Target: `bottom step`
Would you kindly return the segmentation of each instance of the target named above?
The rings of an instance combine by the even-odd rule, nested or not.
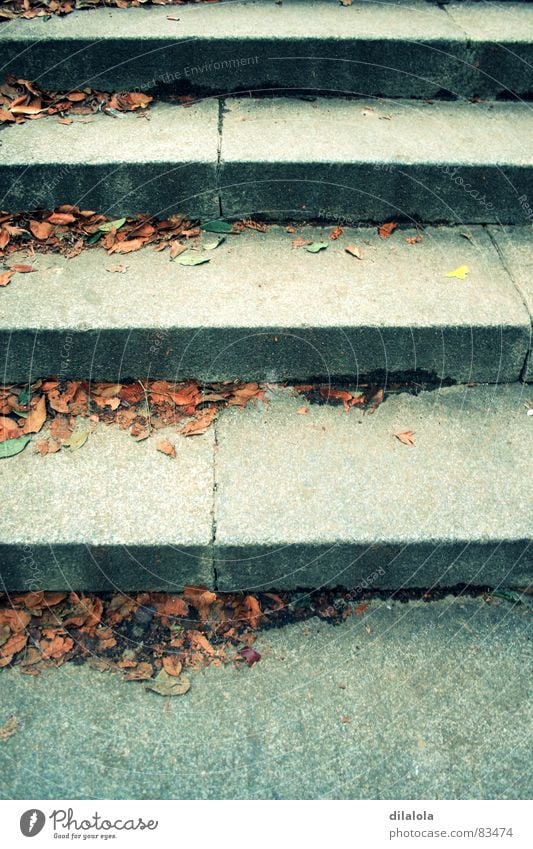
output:
[[[307,402],[289,389],[271,392],[269,403],[223,411],[207,434],[190,438],[170,434],[178,455],[173,460],[155,449],[164,432],[139,444],[114,427],[98,426],[82,449],[41,457],[29,445],[21,455],[1,461],[4,521],[0,530],[0,567],[5,589],[147,590],[180,588],[187,583],[200,583],[223,590],[336,586],[379,588],[453,586],[457,584],[523,586],[533,580],[531,441],[533,418],[527,415],[528,387],[517,384],[507,386],[453,387],[413,396],[405,394],[387,397],[374,414]],[[394,434],[413,430],[415,445],[403,445]]]

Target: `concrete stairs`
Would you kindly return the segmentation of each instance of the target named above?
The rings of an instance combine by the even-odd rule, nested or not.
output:
[[[530,107],[533,9],[527,3],[388,3],[284,2],[197,5],[168,9],[93,10],[46,21],[14,21],[0,28],[4,71],[51,89],[143,89],[165,96],[143,115],[95,116],[65,126],[48,117],[0,132],[0,209],[18,211],[69,203],[115,215],[183,213],[202,220],[254,217],[272,222],[267,232],[229,235],[204,266],[184,268],[147,248],[124,258],[125,274],[108,274],[113,258],[97,247],[69,260],[53,254],[32,258],[38,274],[17,275],[0,294],[0,356],[4,382],[28,382],[50,375],[117,381],[138,378],[287,381],[359,382],[379,376],[389,384],[408,372],[435,387],[430,393],[389,395],[373,415],[305,404],[289,390],[270,389],[268,405],[223,413],[208,433],[188,440],[174,434],[176,460],[156,452],[153,438],[137,445],[126,433],[98,426],[82,450],[43,457],[27,451],[0,464],[5,518],[0,529],[1,576],[7,589],[72,587],[78,589],[170,589],[197,582],[221,589],[368,585],[374,588],[486,585],[524,586],[533,579],[530,385],[532,293],[533,115]],[[293,238],[329,243],[319,255],[290,245]],[[391,219],[401,224],[390,239],[379,239],[375,226]],[[415,446],[402,445],[393,434],[414,430]],[[469,267],[465,281],[445,276],[461,264]],[[349,243],[361,247],[362,260],[345,253]],[[340,238],[331,241],[329,224],[345,228]],[[171,99],[193,95],[192,106]]]

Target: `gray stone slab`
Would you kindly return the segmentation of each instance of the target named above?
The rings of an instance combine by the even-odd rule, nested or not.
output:
[[[499,600],[449,598],[433,603],[373,602],[364,617],[355,617],[336,627],[315,620],[258,634],[256,646],[263,659],[250,670],[212,668],[191,674],[192,688],[184,698],[165,700],[145,690],[144,682],[122,682],[119,675],[101,673],[69,663],[34,678],[7,669],[0,670],[0,723],[15,714],[20,726],[0,747],[3,799],[467,799],[531,799],[531,687],[530,614]]]
[[[502,387],[449,387],[416,397],[401,395],[389,398],[374,415],[363,416],[355,407],[347,414],[341,408],[310,406],[306,415],[297,414],[303,399],[276,395],[268,405],[239,414],[229,411],[217,424],[215,564],[219,589],[280,588],[332,585],[383,587],[502,583],[521,586],[533,578],[532,534],[533,524],[531,469],[532,418],[526,415],[527,386],[513,385]],[[393,434],[408,430],[415,431],[416,446],[402,445]]]
[[[480,10],[479,4],[470,5],[457,16],[425,2],[355,2],[348,8],[323,0],[314,0],[311,14],[304,0],[286,0],[280,5],[255,0],[180,9],[179,20],[168,21],[165,8],[92,10],[91,14],[50,20],[14,21],[0,31],[0,42],[7,72],[36,80],[41,86],[54,90],[91,86],[102,89],[139,89],[181,92],[193,89],[207,93],[288,88],[297,88],[394,97],[431,97],[446,91],[464,97],[479,93],[495,96],[510,89],[525,93],[524,58],[530,55],[531,47],[527,42],[529,15],[523,4],[507,4]],[[478,22],[487,18],[471,36],[472,21]],[[504,51],[509,42],[514,54]],[[499,72],[492,74],[496,58]]]
[[[454,24],[458,25],[467,37],[470,55],[467,61],[475,71],[475,78],[473,88],[476,94],[487,97],[493,96],[495,91],[505,96],[512,94],[527,95],[533,91],[532,65],[533,61],[533,9],[529,3],[489,2],[462,2],[447,5],[445,11]]]
[[[501,255],[503,261],[521,296],[533,323],[533,227],[530,225],[526,227],[519,228],[491,227],[490,233]],[[533,198],[524,195],[518,200],[523,204],[530,221],[533,221]],[[528,381],[533,381],[533,365],[530,351],[522,377]],[[529,347],[531,350],[531,335]]]
[[[172,459],[156,450],[156,441],[168,435],[161,432],[141,443],[136,443],[129,434],[114,427],[98,426],[81,449],[41,457],[34,453],[31,443],[22,454],[1,461],[0,480],[4,496],[0,537],[0,582],[8,590],[33,588],[91,590],[173,589],[191,583],[213,584],[211,558],[213,467],[213,431],[192,440],[172,435],[178,457]]]
[[[225,102],[221,154],[221,201],[223,214],[240,216],[260,212],[271,220],[345,218],[353,222],[395,219],[461,223],[525,223],[527,219],[517,196],[533,194],[533,115],[527,104],[394,101],[373,104],[332,99],[307,102],[287,98],[255,100],[230,100]]]
[[[63,203],[71,203],[86,209],[93,209],[113,215],[148,213],[163,217],[174,212],[184,212],[193,216],[218,215],[216,176],[218,149],[218,104],[214,101],[206,101],[187,107],[159,103],[151,110],[147,119],[131,112],[115,118],[101,114],[76,118],[68,127],[51,118],[31,121],[1,133],[0,208],[7,210],[50,208]]]
[[[505,382],[519,379],[529,347],[530,323],[528,312],[483,228],[470,228],[468,240],[458,228],[427,228],[421,243],[410,245],[405,241],[417,231],[398,230],[390,240],[380,240],[375,228],[347,229],[335,243],[329,239],[330,228],[302,228],[295,236],[276,226],[264,234],[248,232],[232,237],[210,254],[210,263],[190,269],[149,248],[122,258],[126,273],[109,273],[119,260],[96,248],[70,260],[52,255],[35,257],[36,274],[15,276],[1,293],[0,366],[4,381],[22,382],[49,375],[114,380],[150,375],[176,380],[192,377],[207,381],[245,379],[274,381],[363,375],[374,372],[423,372],[457,381]],[[290,246],[295,237],[329,242],[328,250],[316,255]],[[471,271],[465,281],[445,277],[446,272],[466,263]],[[349,243],[362,247],[362,262],[344,252]],[[202,243],[210,243],[217,237],[205,233]]]

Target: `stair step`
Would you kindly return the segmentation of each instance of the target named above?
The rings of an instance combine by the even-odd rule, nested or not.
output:
[[[524,207],[518,202],[517,194],[533,195],[533,114],[527,104],[503,103],[478,104],[441,102],[391,101],[372,104],[339,100],[307,102],[283,98],[266,100],[232,99],[225,103],[221,151],[221,200],[223,214],[231,216],[262,211],[275,221],[294,217],[379,221],[390,217],[428,222],[527,223]]]
[[[389,240],[381,240],[375,228],[345,229],[337,241],[329,240],[330,229],[303,227],[293,234],[273,225],[265,234],[246,230],[208,253],[210,263],[192,268],[170,261],[168,252],[155,252],[148,247],[122,257],[93,248],[70,260],[56,254],[38,255],[32,260],[38,273],[16,275],[1,293],[0,362],[4,382],[24,382],[48,375],[116,381],[148,375],[173,380],[291,380],[357,378],[374,373],[422,372],[460,382],[509,382],[519,379],[530,346],[531,318],[518,289],[503,265],[485,228],[427,228],[420,243],[408,244],[418,231],[398,229]],[[325,241],[330,247],[316,255],[290,245],[295,238],[313,242]],[[505,232],[511,244],[528,244],[529,228],[511,228]],[[470,272],[465,280],[445,277],[446,273],[466,263]],[[364,259],[358,260],[344,251],[349,244],[360,247]],[[128,268],[123,274],[108,271],[119,264]],[[205,233],[200,243],[209,243],[218,237]]]
[[[5,72],[36,81],[42,87],[53,90],[91,87],[104,90],[126,90],[134,88],[181,93],[191,90],[222,93],[250,90],[306,89],[394,97],[433,97],[444,92],[464,97],[531,93],[530,67],[533,61],[533,11],[525,3],[451,3],[444,8],[415,0],[409,3],[355,2],[348,8],[327,0],[314,0],[311,7],[300,0],[286,0],[280,5],[269,2],[236,2],[184,7],[169,21],[167,8],[104,9],[48,20],[14,21],[0,30],[0,40]]]
[[[219,107],[217,101],[204,101],[186,108],[161,103],[149,111],[149,120],[133,113],[119,115],[115,118],[101,114],[86,116],[63,126],[54,118],[46,118],[6,129],[1,135],[0,192],[0,208],[12,211],[40,208],[51,208],[64,203],[72,203],[86,209],[96,209],[111,215],[146,213],[163,217],[177,211],[211,218],[220,215],[216,182]]]
[[[533,575],[531,453],[531,418],[526,415],[523,386],[501,387],[455,387],[413,397],[403,395],[389,398],[374,415],[350,414],[329,406],[309,407],[307,415],[298,414],[302,399],[282,397],[265,410],[249,409],[241,415],[233,410],[221,418],[217,428],[215,515],[216,519],[215,565],[219,590],[272,587],[291,588],[332,585],[383,587],[510,583],[526,585]],[[402,444],[393,435],[408,430],[415,431],[415,447]]]
[[[2,460],[2,480],[8,492],[0,538],[0,580],[8,590],[17,587],[29,590],[56,587],[103,590],[142,589],[152,585],[172,591],[187,584],[202,583],[212,585],[212,530],[214,429],[197,439],[175,438],[177,455],[174,461],[155,449],[156,442],[168,436],[164,432],[143,442],[135,442],[131,436],[117,428],[98,425],[82,448],[70,453],[67,448],[56,454],[41,458],[30,445],[16,457]]]
[[[199,582],[221,590],[366,585],[372,588],[452,586],[457,584],[523,586],[533,580],[530,418],[526,414],[523,385],[498,387],[452,387],[414,397],[406,394],[388,397],[372,416],[340,407],[308,405],[307,415],[297,414],[303,401],[288,390],[271,392],[270,403],[222,413],[210,432],[192,439],[173,435],[178,457],[173,460],[154,449],[164,431],[140,444],[118,428],[99,426],[80,450],[39,457],[29,446],[21,455],[2,461],[4,521],[0,530],[1,575],[6,589],[166,589]],[[394,433],[414,430],[416,446],[401,445]]]
[[[270,220],[344,218],[349,224],[395,218],[428,222],[527,223],[527,213],[518,196],[533,196],[533,116],[527,104],[396,101],[385,103],[321,99],[312,102],[278,97],[270,100],[230,99],[223,106],[219,130],[218,103],[212,99],[187,108],[160,103],[149,111],[147,120],[131,113],[115,119],[99,114],[67,126],[47,118],[10,128],[2,134],[2,163],[0,167],[0,207],[12,211],[70,203],[118,215],[143,213],[166,215],[177,211],[200,217],[229,216],[263,213]]]

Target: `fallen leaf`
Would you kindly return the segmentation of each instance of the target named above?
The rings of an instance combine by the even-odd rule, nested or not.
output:
[[[359,616],[361,615],[368,610],[370,605],[367,603],[361,603],[356,606],[354,611],[355,615]]]
[[[153,670],[152,666],[146,662],[140,662],[135,668],[131,669],[123,675],[125,680],[148,680],[152,678]]]
[[[298,414],[303,415],[307,414],[309,410],[309,408],[305,406],[302,406],[296,411]]]
[[[207,250],[209,251],[214,250],[223,243],[225,242],[225,236],[224,238],[223,236],[218,239],[212,242],[206,243],[204,243],[200,246],[204,249],[202,250]]]
[[[300,238],[295,238],[297,239],[292,240],[292,249],[297,249],[312,244],[311,240],[308,240]]]
[[[45,397],[43,394],[38,400],[35,406],[31,408],[23,428],[24,434],[35,433],[40,431],[46,419],[46,402]]]
[[[170,250],[169,252],[170,260],[174,259],[182,253],[184,253],[187,249],[186,245],[182,244],[177,241],[172,241],[170,245]]]
[[[177,261],[180,265],[185,266],[195,266],[207,263],[210,261],[210,257],[206,257],[199,253],[192,251],[188,250],[178,256]]]
[[[173,459],[176,457],[176,451],[174,445],[168,440],[162,440],[156,444],[157,450]]]
[[[379,236],[383,239],[387,239],[391,236],[393,231],[397,228],[397,223],[392,221],[386,223],[382,225],[378,228],[378,232]]]
[[[54,212],[48,218],[48,223],[56,225],[67,225],[75,222],[76,220],[75,216],[70,213],[66,213]]]
[[[129,267],[122,264],[116,264],[118,265],[111,266],[106,269],[108,272],[119,273],[126,273],[128,268]]]
[[[394,434],[397,439],[401,442],[406,445],[413,446],[415,443],[414,436],[414,432],[410,430]]]
[[[38,271],[36,268],[30,265],[24,264],[15,264],[10,267],[11,272],[24,273],[30,273]]]
[[[251,595],[247,595],[244,600],[244,604],[246,611],[246,617],[252,629],[256,630],[258,627],[262,616],[262,612],[259,603],[255,597]]]
[[[44,659],[52,658],[57,660],[61,658],[74,647],[74,643],[71,637],[56,634],[51,640],[40,640],[40,646],[42,650],[42,655]]]
[[[177,655],[174,654],[170,655],[166,655],[163,659],[163,667],[167,674],[174,677],[178,677],[182,670],[182,664]]]
[[[345,247],[345,251],[349,254],[360,260],[364,259],[363,258],[363,254],[362,250],[358,247],[354,245],[349,245]]]
[[[419,243],[423,240],[423,236],[419,234],[418,235],[409,237],[406,238],[406,243],[412,245],[418,243]]]
[[[84,445],[88,438],[88,431],[86,430],[75,432],[72,436],[71,436],[63,441],[63,445],[71,449],[72,451],[77,450]]]
[[[181,434],[188,437],[197,435],[201,435],[205,433],[213,421],[216,417],[218,410],[214,407],[210,408],[206,408],[200,412],[196,418],[188,422],[181,430]]]
[[[186,694],[190,688],[190,682],[183,674],[177,678],[167,673],[165,669],[161,669],[153,681],[147,685],[147,689],[161,695],[172,697]]]
[[[342,226],[338,226],[329,234],[329,238],[332,240],[336,240],[342,235],[343,231],[343,227]]]
[[[10,281],[10,280],[14,273],[13,271],[7,271],[0,274],[0,287],[2,287],[7,286]]]
[[[136,238],[131,240],[117,241],[108,249],[108,254],[119,253],[123,254],[137,251],[143,246],[144,240],[140,238]]]
[[[42,221],[30,220],[29,225],[30,230],[33,235],[39,240],[46,240],[53,232],[54,228],[52,224],[46,221]]]
[[[30,440],[30,436],[26,435],[8,440],[0,443],[0,459],[8,458],[16,455],[22,452]]]
[[[246,646],[238,651],[238,654],[242,656],[246,662],[249,667],[253,666],[253,665],[261,660],[261,654],[249,646]]]
[[[306,251],[313,253],[317,253],[328,248],[328,242],[313,242],[306,246]]]
[[[469,269],[467,265],[462,265],[451,271],[446,273],[446,278],[455,278],[463,280],[465,279],[469,272]]]
[[[11,736],[16,732],[18,725],[18,720],[14,715],[9,717],[2,727],[0,727],[0,740],[4,740],[9,738]]]
[[[112,230],[118,230],[126,223],[126,218],[121,218],[115,220],[103,223],[97,228],[101,232],[109,232]]]
[[[21,651],[25,646],[28,640],[28,634],[22,633],[16,633],[9,639],[8,639],[0,649],[0,655],[4,658],[9,657]]]
[[[189,638],[191,646],[196,649],[203,652],[208,655],[212,656],[215,654],[215,650],[206,637],[200,632],[195,630],[189,631]]]
[[[204,223],[200,225],[202,230],[209,232],[220,233],[230,233],[234,232],[233,225],[225,221],[221,220],[213,220]]]

